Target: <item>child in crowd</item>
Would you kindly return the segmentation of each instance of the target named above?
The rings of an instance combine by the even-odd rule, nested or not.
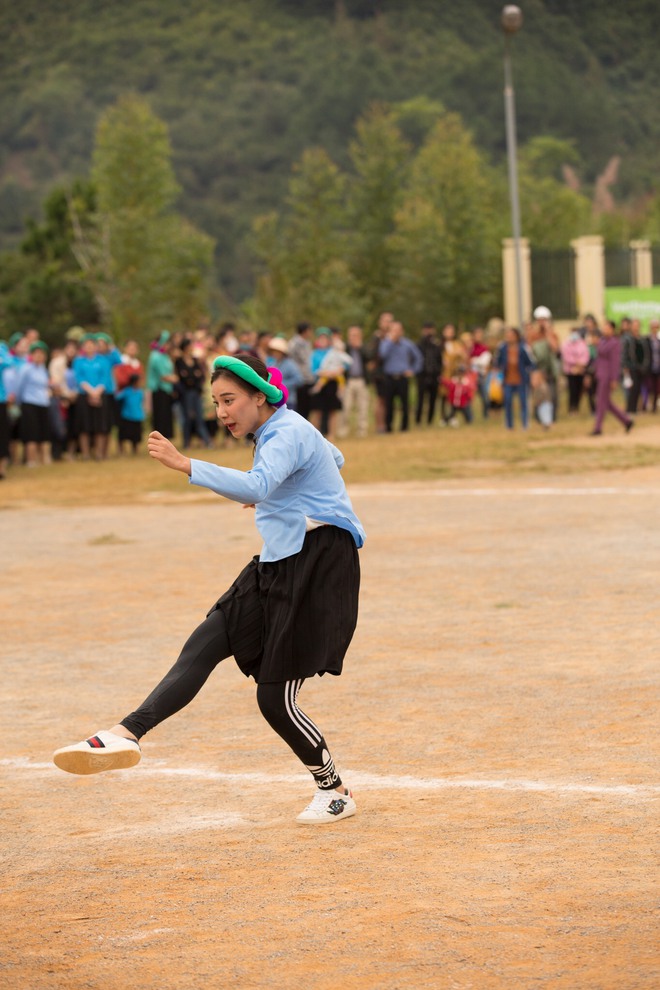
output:
[[[541,371],[537,369],[531,372],[530,380],[532,404],[537,420],[543,427],[546,431],[550,428],[553,422],[553,410],[552,393],[549,385]]]
[[[458,412],[462,413],[467,424],[471,424],[473,417],[471,403],[476,391],[477,377],[474,372],[469,372],[464,365],[458,365],[456,373],[449,378],[442,378],[442,384],[446,390],[447,405],[446,418],[442,421],[454,427],[458,427],[458,420],[456,416]]]
[[[352,366],[352,359],[346,352],[345,344],[338,333],[333,332],[330,338],[330,345],[322,359],[317,371],[318,379],[310,391],[311,394],[318,394],[329,381],[333,380],[337,382],[338,395],[341,395],[345,387],[347,370]]]
[[[142,425],[145,419],[144,396],[144,391],[140,386],[140,377],[137,373],[130,376],[127,387],[118,392],[116,397],[120,407],[118,438],[120,455],[125,453],[125,445],[131,445],[134,456],[138,452],[138,448],[142,440]]]
[[[297,389],[303,382],[303,376],[297,364],[288,355],[288,343],[283,337],[273,336],[268,343],[268,364],[278,368],[282,376],[283,383],[288,391],[289,397],[286,405],[293,410],[297,409]]]

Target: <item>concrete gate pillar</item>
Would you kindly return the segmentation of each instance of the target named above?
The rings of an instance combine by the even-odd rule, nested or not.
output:
[[[581,317],[591,312],[599,323],[605,318],[604,306],[605,298],[604,294],[605,286],[605,261],[603,241],[602,237],[598,235],[578,237],[570,243],[575,252],[575,278],[577,315]]]
[[[636,288],[653,288],[653,271],[651,247],[649,240],[632,240],[629,245],[632,253],[633,261],[633,283]]]

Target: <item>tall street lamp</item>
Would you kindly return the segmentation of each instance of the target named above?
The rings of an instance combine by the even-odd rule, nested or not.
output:
[[[517,164],[517,151],[514,90],[513,86],[510,47],[511,38],[519,31],[523,23],[522,9],[514,5],[507,5],[502,9],[501,22],[505,38],[504,57],[504,97],[508,171],[514,254],[518,325],[522,333],[524,322],[522,291],[522,278],[520,212]]]

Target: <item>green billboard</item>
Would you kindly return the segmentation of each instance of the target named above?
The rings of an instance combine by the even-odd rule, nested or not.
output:
[[[613,321],[618,325],[622,318],[627,317],[640,320],[644,331],[648,332],[650,319],[660,319],[660,285],[651,288],[617,287],[609,287],[605,289],[605,311],[607,318]]]

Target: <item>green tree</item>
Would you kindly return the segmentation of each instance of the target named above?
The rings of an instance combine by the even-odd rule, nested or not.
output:
[[[562,179],[562,168],[567,165],[578,166],[582,163],[572,143],[546,136],[533,138],[521,149],[519,157],[519,176],[522,234],[528,238],[533,247],[552,248],[567,248],[572,239],[591,232],[592,223],[591,216],[592,208],[590,200],[578,190],[569,187]]]
[[[350,155],[354,173],[349,182],[347,219],[350,231],[349,262],[370,320],[388,306],[395,273],[395,255],[391,240],[397,211],[400,207],[410,161],[410,147],[403,139],[391,110],[381,105],[374,105],[356,124],[356,137],[350,145]]]
[[[346,178],[323,149],[308,149],[294,169],[282,214],[272,214],[259,218],[255,225],[256,248],[266,270],[258,279],[256,296],[250,311],[259,322],[277,330],[289,330],[294,323],[304,318],[321,325],[334,320],[342,324],[363,318],[364,305],[347,261],[348,246],[345,200]]]
[[[153,114],[146,102],[135,96],[125,96],[102,115],[97,128],[92,174],[97,191],[97,212],[94,222],[84,226],[76,221],[76,253],[94,289],[105,323],[120,337],[132,336],[144,341],[165,325],[183,327],[206,312],[214,242],[176,214],[174,206],[179,190],[171,163],[171,149],[166,126]]]
[[[40,223],[29,220],[19,251],[5,254],[0,265],[0,319],[9,333],[31,326],[37,327],[50,344],[60,341],[63,332],[74,324],[90,325],[99,322],[98,307],[73,252],[74,236],[68,203],[75,198],[81,216],[87,216],[94,211],[94,190],[89,182],[78,181],[68,188],[56,188],[48,196],[43,206],[44,220]]]
[[[102,115],[97,126],[92,175],[98,191],[98,208],[101,215],[135,216],[146,219],[157,218],[171,210],[180,192],[171,163],[172,152],[166,125],[154,115],[145,101],[133,94],[122,98]]]
[[[643,233],[645,237],[652,241],[655,246],[660,245],[660,191],[650,201],[647,206],[644,225],[643,226]]]
[[[431,131],[415,159],[391,242],[397,258],[399,274],[395,286],[393,305],[407,321],[417,324],[425,319],[448,320],[462,325],[481,320],[499,306],[501,217],[496,209],[495,184],[492,174],[457,114],[445,114]]]

